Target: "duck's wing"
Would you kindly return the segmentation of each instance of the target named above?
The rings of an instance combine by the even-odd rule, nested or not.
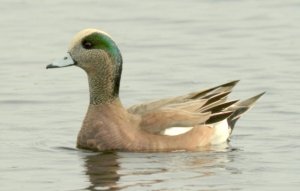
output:
[[[224,116],[223,110],[236,102],[226,102],[227,97],[230,93],[232,89],[238,81],[233,81],[228,83],[224,84],[198,92],[194,92],[186,95],[163,99],[156,101],[141,104],[132,106],[128,109],[129,113],[135,114],[141,116],[140,128],[151,133],[160,134],[170,127],[192,127],[196,125],[202,124],[206,124],[220,118],[220,116]]]
[[[227,100],[226,99],[227,95],[230,93],[233,88],[233,87],[240,81],[236,80],[207,89],[201,91],[195,92],[190,93],[182,96],[172,97],[144,103],[135,105],[132,106],[127,109],[129,113],[143,115],[147,113],[155,111],[161,108],[169,106],[174,107],[177,103],[178,105],[176,106],[186,108],[186,110],[190,110],[187,108],[191,108],[191,110],[196,107],[201,108],[201,106],[207,106],[210,104],[214,103],[215,104],[222,103]],[[194,103],[197,102],[196,106]],[[196,101],[194,102],[191,101]]]
[[[174,135],[184,133],[195,127],[207,126],[208,125],[212,127],[218,127],[220,123],[226,125],[229,133],[227,134],[230,135],[231,134],[235,124],[242,114],[252,108],[255,103],[264,93],[262,93],[248,99],[242,101],[236,100],[225,102],[219,103],[215,103],[219,101],[217,100],[207,105],[203,104],[200,108],[192,107],[193,104],[197,105],[197,102],[193,101],[187,102],[188,108],[183,104],[168,105],[168,107],[163,107],[159,109],[141,115],[141,119],[140,128],[148,132],[153,134],[157,134]],[[176,129],[176,131],[172,130]],[[209,101],[205,102],[208,103]]]
[[[165,134],[165,130],[171,129],[175,127],[180,128],[185,132],[196,126],[216,123],[221,121],[225,119],[231,115],[234,111],[222,111],[213,113],[209,111],[210,112],[192,112],[180,109],[170,108],[163,108],[146,114],[141,117],[141,121],[140,126],[141,129],[153,134]]]
[[[200,113],[202,112],[192,112],[180,109],[172,108],[164,108],[149,112],[141,116],[141,119],[140,128],[148,132],[155,134],[163,134],[164,131],[169,128],[174,127],[191,127],[195,125],[196,124],[200,124],[204,123],[210,118],[211,114],[210,112]]]

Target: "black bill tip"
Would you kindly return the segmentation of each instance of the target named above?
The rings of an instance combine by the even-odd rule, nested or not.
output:
[[[58,68],[58,66],[51,64],[50,64],[46,66],[46,69],[57,68]]]

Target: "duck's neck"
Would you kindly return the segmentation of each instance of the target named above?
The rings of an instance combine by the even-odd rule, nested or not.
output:
[[[89,86],[90,100],[90,104],[95,105],[110,103],[114,101],[119,99],[119,92],[121,76],[122,66],[121,64],[118,68],[112,70],[109,68],[101,68],[98,72],[90,74],[88,74]]]

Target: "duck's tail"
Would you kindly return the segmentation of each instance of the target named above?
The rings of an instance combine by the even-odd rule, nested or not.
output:
[[[265,92],[264,92],[262,93],[261,93],[248,99],[237,102],[226,109],[228,111],[234,112],[227,118],[227,121],[228,125],[231,130],[231,134],[234,128],[236,123],[243,113],[244,113],[253,107],[255,103],[261,96],[265,94]]]
[[[262,93],[255,96],[245,100],[241,101],[232,101],[224,103],[221,104],[207,109],[207,111],[209,111],[213,112],[214,114],[206,121],[207,123],[212,125],[215,129],[215,132],[213,137],[212,138],[211,143],[214,144],[219,144],[230,140],[230,136],[238,119],[240,118],[242,114],[249,110],[251,108],[252,108],[255,103],[264,93]]]

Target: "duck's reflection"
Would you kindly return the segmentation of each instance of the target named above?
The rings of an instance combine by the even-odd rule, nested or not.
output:
[[[233,163],[236,151],[229,147],[224,148],[220,147],[216,147],[196,152],[145,153],[120,153],[116,152],[92,154],[84,157],[85,163],[84,165],[86,174],[89,180],[89,185],[86,190],[96,191],[97,190],[118,190],[129,187],[141,189],[145,186],[162,185],[165,183],[176,182],[180,181],[180,186],[188,185],[190,178],[195,180],[194,184],[201,186],[201,182],[202,178],[213,177],[217,177],[221,167],[229,173],[227,174],[238,174],[242,172],[228,164]],[[123,181],[128,179],[128,178],[135,181]]]
[[[119,164],[117,161],[117,157],[118,159],[117,153],[111,153],[113,152],[109,153],[101,153],[94,155],[89,155],[85,157],[85,161],[86,173],[88,176],[90,182],[90,186],[86,189],[93,191],[100,190],[118,190],[117,183],[117,182],[120,178],[120,177],[117,173],[120,167],[119,168]]]

